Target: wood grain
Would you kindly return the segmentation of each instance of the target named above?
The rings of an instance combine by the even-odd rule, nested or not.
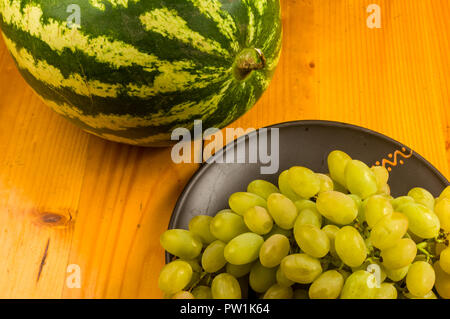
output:
[[[0,243],[0,298],[156,298],[162,296],[157,287],[157,276],[163,264],[163,252],[159,245],[159,236],[166,228],[177,198],[198,165],[176,165],[171,162],[169,149],[145,149],[111,143],[86,134],[48,109],[35,95],[20,76],[2,42],[0,42]],[[284,48],[281,62],[269,90],[249,113],[234,123],[231,127],[256,128],[284,121],[303,119],[322,119],[348,122],[381,132],[408,145],[426,158],[449,178],[450,146],[450,24],[448,17],[450,3],[446,0],[425,1],[377,0],[283,0]],[[368,29],[366,7],[375,2],[382,8],[382,29]],[[82,280],[80,289],[66,287],[67,267],[70,263],[80,265]]]

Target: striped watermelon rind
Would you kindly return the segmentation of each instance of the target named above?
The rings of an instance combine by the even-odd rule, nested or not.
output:
[[[81,28],[67,27],[68,9],[74,0],[33,0],[0,0],[0,26],[4,40],[24,78],[42,99],[57,112],[87,131],[104,138],[133,145],[152,146],[169,144],[171,132],[178,127],[193,128],[194,120],[203,120],[203,127],[224,127],[240,117],[253,106],[267,88],[280,58],[282,38],[281,14],[279,0],[90,0],[75,1],[81,10]],[[249,72],[235,69],[250,64],[241,62],[247,57],[253,57]]]

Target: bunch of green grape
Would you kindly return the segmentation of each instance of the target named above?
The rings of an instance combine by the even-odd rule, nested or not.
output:
[[[357,299],[395,299],[400,298],[421,299],[450,298],[450,187],[446,188],[437,199],[424,188],[413,188],[407,195],[394,198],[390,195],[388,170],[380,166],[370,167],[341,151],[332,151],[328,157],[329,174],[316,173],[307,168],[297,166],[282,172],[278,180],[278,187],[264,180],[255,180],[248,185],[247,191],[232,194],[229,198],[229,208],[218,212],[214,217],[203,215],[196,216],[189,222],[189,230],[174,229],[166,231],[161,237],[160,241],[164,249],[175,257],[160,273],[159,286],[167,298],[182,299],[237,299],[253,297],[268,299]]]

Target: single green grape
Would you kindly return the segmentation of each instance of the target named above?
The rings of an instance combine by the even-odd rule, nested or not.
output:
[[[294,285],[294,281],[288,279],[282,270],[281,267],[278,267],[276,274],[276,280],[279,285],[287,287]]]
[[[242,295],[241,288],[237,279],[231,275],[227,273],[223,273],[216,276],[213,280],[211,286],[211,292],[213,299],[241,299]]]
[[[375,299],[397,299],[398,295],[398,292],[393,283],[382,283],[376,293]]]
[[[179,292],[174,295],[173,295],[172,299],[195,299],[194,295],[188,291],[183,291]]]
[[[339,230],[336,234],[335,241],[335,246],[337,254],[342,261],[349,267],[359,267],[365,260],[367,256],[367,250],[366,245],[363,238],[359,232],[355,228],[351,226],[345,226]]]
[[[202,266],[205,272],[211,273],[215,273],[221,269],[225,266],[227,262],[224,256],[224,251],[226,244],[219,240],[217,240],[212,243],[208,245],[203,253],[201,263],[202,261]]]
[[[396,244],[388,249],[382,250],[381,255],[383,260],[383,264],[386,268],[391,269],[397,269],[405,267],[412,263],[417,253],[417,248],[416,243],[412,240],[408,238],[403,238],[396,242]]]
[[[268,210],[271,216],[277,225],[282,228],[288,230],[293,228],[296,219],[298,215],[297,209],[293,202],[289,198],[282,194],[275,193],[270,195],[267,201]]]
[[[240,278],[245,276],[245,275],[249,274],[252,267],[253,263],[250,263],[242,265],[235,265],[228,263],[227,262],[226,268],[226,272],[232,275],[236,278]]]
[[[328,156],[327,161],[330,174],[332,179],[341,185],[346,188],[346,184],[345,171],[347,164],[353,159],[349,155],[341,151],[336,151],[331,152]]]
[[[373,245],[379,249],[383,250],[389,248],[393,246],[407,233],[408,227],[408,220],[406,216],[400,213],[395,212],[381,218],[371,231],[370,240]]]
[[[189,231],[198,236],[201,240],[203,244],[207,245],[211,243],[217,239],[212,234],[210,230],[210,225],[213,219],[213,217],[206,215],[197,215],[190,220],[189,225]]]
[[[272,268],[278,266],[281,262],[281,260],[289,254],[290,248],[290,244],[289,239],[285,236],[279,234],[275,234],[267,239],[262,245],[260,249],[259,255],[259,259],[262,265],[268,268]]]
[[[429,263],[422,261],[417,261],[412,264],[410,268],[406,277],[406,284],[409,291],[412,295],[420,297],[424,296],[430,292],[433,287],[435,283],[436,278],[434,269]]]
[[[288,179],[289,185],[294,192],[302,198],[308,199],[316,195],[320,190],[321,185],[320,178],[311,170],[307,168],[298,166],[293,166],[288,171]]]
[[[316,209],[316,203],[308,199],[301,199],[294,202],[294,203],[297,208],[298,212],[300,212],[305,209]]]
[[[265,267],[258,261],[253,264],[249,277],[249,282],[250,286],[255,292],[262,293],[266,292],[272,285],[276,283],[276,274],[277,268],[269,268]]]
[[[412,197],[415,201],[415,202],[423,205],[427,207],[432,210],[434,209],[435,201],[434,197],[430,192],[423,188],[417,187],[412,189],[408,192],[408,196]]]
[[[247,192],[238,192],[232,194],[229,198],[229,207],[235,212],[239,215],[243,216],[246,211],[251,208],[255,206],[261,206],[265,208],[268,206],[265,199],[255,194]]]
[[[438,202],[443,199],[445,198],[450,199],[450,186],[447,186],[443,191],[438,198]]]
[[[161,235],[160,239],[160,243],[165,250],[171,254],[178,257],[185,259],[193,259],[200,255],[203,246],[200,238],[195,235],[191,232],[186,230],[178,229],[171,229],[166,231]]]
[[[263,299],[292,299],[293,297],[293,289],[290,287],[282,286],[278,284],[274,284],[266,291],[263,297]]]
[[[265,240],[259,235],[250,232],[239,235],[230,241],[225,247],[224,254],[226,261],[232,264],[237,265],[242,265],[250,263],[258,259],[259,251],[261,247]]]
[[[280,192],[278,188],[276,186],[269,182],[264,180],[254,180],[249,184],[247,188],[247,192],[255,194],[266,200],[269,196],[270,194],[274,193],[278,193]]]
[[[380,194],[391,197],[391,189],[389,185],[388,184],[384,184],[384,186],[380,189],[378,190],[378,194]]]
[[[398,269],[390,269],[383,266],[383,270],[384,270],[388,278],[394,282],[397,282],[403,280],[406,276],[408,272],[411,265],[410,264],[406,266]]]
[[[300,225],[309,224],[313,225],[317,227],[321,228],[322,223],[323,219],[322,216],[315,207],[313,208],[306,208],[301,211],[298,212],[300,212],[296,220],[294,225],[294,229]]]
[[[281,263],[281,269],[285,275],[288,279],[297,283],[304,284],[308,284],[313,282],[322,272],[322,268],[321,264],[319,260],[306,254],[292,254],[284,258]]]
[[[448,299],[450,299],[450,274],[449,274],[442,270],[440,266],[440,261],[436,261],[433,266],[433,267],[435,271],[436,278],[435,285],[436,290],[441,298]]]
[[[319,194],[316,202],[317,208],[321,215],[333,222],[340,225],[345,225],[349,224],[354,221],[358,214],[358,210],[357,206],[355,202],[352,198],[345,194],[339,192],[333,191],[327,191]]]
[[[440,221],[441,228],[446,232],[450,232],[450,198],[444,198],[437,202],[435,206],[434,212],[438,217]]]
[[[440,257],[440,266],[445,273],[450,274],[450,247],[447,247],[441,252]]]
[[[193,295],[195,299],[212,299],[212,295],[211,288],[207,286],[201,285],[196,287],[192,290],[192,295]]]
[[[330,250],[330,241],[326,233],[318,227],[314,225],[308,224],[301,224],[294,228],[294,233],[295,239],[298,245],[302,251],[311,256],[317,258],[321,258],[328,254]]]
[[[335,239],[336,235],[340,228],[338,226],[334,225],[327,225],[322,228],[322,229],[330,240],[330,254],[334,256],[338,256],[337,255],[335,247]]]
[[[320,181],[320,186],[319,193],[325,192],[326,191],[330,191],[334,190],[334,184],[332,178],[327,175],[319,173],[316,174]]]
[[[285,170],[279,175],[278,184],[281,193],[290,199],[294,202],[301,199],[299,195],[294,192],[290,186],[288,176],[288,170]]]
[[[414,198],[413,198],[409,196],[401,196],[392,200],[391,203],[395,211],[399,211],[401,206],[408,203],[413,203],[415,202]]]
[[[375,176],[377,184],[378,192],[382,192],[386,185],[387,185],[389,178],[389,173],[387,169],[385,167],[381,166],[372,166],[371,169]]]
[[[350,192],[357,195],[363,199],[375,194],[378,192],[377,181],[374,172],[364,163],[358,160],[353,160],[348,162],[345,171],[346,185]]]
[[[346,280],[342,290],[340,298],[343,299],[375,299],[378,290],[375,276],[368,272],[363,270],[359,270],[350,275]]]
[[[191,280],[193,271],[191,267],[186,261],[176,260],[164,266],[160,273],[158,283],[159,287],[164,293],[169,294],[174,294],[181,291],[188,285]]]
[[[330,270],[321,274],[311,285],[309,289],[309,295],[310,299],[337,299],[340,294],[344,284],[344,277],[338,271],[334,270]]]
[[[382,195],[373,195],[367,199],[365,203],[364,210],[365,219],[370,228],[372,228],[384,217],[392,214],[394,211],[393,207],[390,201],[386,196]]]
[[[273,226],[273,220],[266,208],[260,206],[256,206],[251,208],[245,212],[244,217],[244,221],[249,230],[255,233],[260,235],[264,235],[270,232]]]
[[[409,203],[402,205],[398,210],[408,218],[409,224],[409,230],[416,235],[420,237],[425,239],[434,238],[438,236],[440,228],[440,221],[437,215],[431,210],[425,206],[415,203]]]
[[[278,234],[286,236],[287,238],[291,238],[293,236],[292,231],[293,230],[288,230],[281,228],[277,225],[275,224],[272,229],[268,234],[264,235],[264,238],[265,240],[269,238],[273,235]]]
[[[248,229],[245,224],[244,219],[240,216],[234,213],[227,212],[223,212],[216,215],[211,222],[210,226],[210,230],[213,236],[222,241],[226,243],[237,236],[243,233],[248,232]]]
[[[293,298],[296,299],[309,299],[308,291],[304,289],[296,289],[295,291],[294,289],[294,294]]]

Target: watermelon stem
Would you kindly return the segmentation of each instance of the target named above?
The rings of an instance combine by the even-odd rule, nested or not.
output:
[[[263,69],[266,65],[266,61],[265,57],[263,53],[260,49],[252,48],[246,48],[239,53],[236,57],[234,64],[234,74],[237,79],[241,81],[246,79],[254,70],[258,70]]]

